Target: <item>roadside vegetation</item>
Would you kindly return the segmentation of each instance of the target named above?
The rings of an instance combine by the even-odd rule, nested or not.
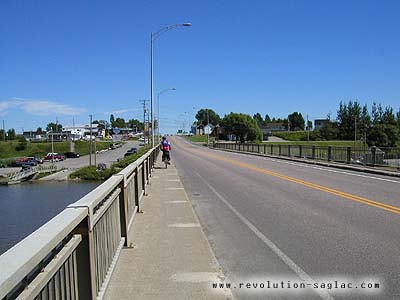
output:
[[[285,145],[308,145],[325,146],[346,147],[362,147],[365,145],[360,141],[343,141],[339,140],[335,141],[306,141],[297,141],[287,140],[289,141],[275,142],[264,141],[265,144],[269,144],[280,145],[278,144]]]
[[[199,143],[207,143],[207,135],[194,135],[186,137],[192,142]]]
[[[357,146],[396,147],[400,147],[400,111],[389,106],[385,107],[375,102],[370,108],[357,101],[348,102],[340,102],[335,119],[329,113],[326,118],[318,119],[318,127],[313,129],[313,125],[307,115],[306,121],[300,112],[293,112],[286,118],[271,118],[267,113],[264,117],[258,112],[252,117],[248,114],[230,112],[222,118],[211,109],[200,109],[196,115],[197,120],[193,125],[200,126],[200,130],[209,124],[213,129],[212,136],[219,140],[235,139],[241,142],[260,142],[268,136],[273,135],[292,142],[304,142],[311,141],[315,144],[345,146]],[[191,137],[193,141],[201,138]]]
[[[113,175],[116,174],[129,165],[135,161],[151,149],[151,145],[147,145],[139,149],[137,153],[124,158],[118,162],[113,164],[110,168],[107,168],[103,170],[98,170],[96,166],[90,166],[84,167],[70,174],[69,177],[70,179],[91,180],[106,180]]]
[[[22,157],[28,156],[43,157],[48,153],[51,152],[52,148],[51,142],[27,142],[24,138],[20,138],[20,139],[2,142],[0,142],[0,159]],[[83,155],[89,154],[89,142],[85,141],[75,141],[75,151]],[[54,152],[59,153],[64,153],[70,151],[70,142],[54,142]],[[107,149],[111,146],[112,142],[106,141],[108,142],[96,142],[96,150],[100,151],[101,150]]]

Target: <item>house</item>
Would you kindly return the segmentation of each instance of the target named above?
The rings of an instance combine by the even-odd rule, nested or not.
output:
[[[45,132],[29,131],[24,131],[23,133],[23,137],[28,141],[42,141],[46,140],[46,134]]]
[[[215,126],[211,124],[206,124],[208,125],[204,126],[204,134],[212,134],[213,130],[214,130]]]
[[[328,119],[315,119],[314,122],[314,129],[320,129],[326,125],[330,120]]]
[[[284,122],[269,122],[264,126],[260,127],[264,134],[265,131],[265,134],[270,134],[274,132],[276,132],[287,131],[287,130],[286,126]]]
[[[197,125],[199,126],[195,126],[195,130],[193,134],[198,135],[203,135],[204,133],[204,126],[202,125]]]
[[[65,140],[65,137],[62,132],[54,132],[48,131],[46,134],[46,139],[49,141],[60,141]]]

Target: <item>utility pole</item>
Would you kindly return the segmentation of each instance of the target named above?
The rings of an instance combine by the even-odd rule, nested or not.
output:
[[[5,122],[3,119],[3,141],[5,142],[6,135],[5,130]]]
[[[89,152],[89,166],[92,166],[92,115],[90,115],[90,131]]]
[[[96,142],[96,137],[94,140],[94,165],[97,166],[97,157]]]
[[[209,144],[209,133],[210,129],[209,120],[209,111],[210,110],[206,109],[207,115],[207,124],[208,128],[207,133],[207,148]]]
[[[146,111],[147,113],[146,103],[150,100],[139,100],[139,101],[143,106],[143,135],[145,139],[144,141],[146,145],[145,125],[146,123]],[[147,142],[149,142],[149,136],[147,139]],[[149,132],[149,128],[148,129],[148,134]],[[148,126],[149,127],[149,123]]]

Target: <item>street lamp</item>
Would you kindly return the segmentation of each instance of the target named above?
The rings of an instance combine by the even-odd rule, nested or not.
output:
[[[168,91],[174,91],[177,89],[175,88],[168,88],[170,89],[165,89],[159,92],[158,91],[157,98],[157,102],[158,106],[157,113],[158,116],[157,117],[158,122],[157,131],[157,135],[160,136],[160,116],[159,112],[160,108],[160,101],[159,99],[161,94],[162,94]]]
[[[154,104],[153,106],[154,100],[153,93],[154,89],[153,78],[153,44],[156,39],[164,33],[175,28],[182,26],[189,27],[193,25],[187,21],[186,23],[170,25],[162,28],[156,32],[151,32],[150,41],[150,56],[151,64],[150,62],[151,71],[150,69],[151,81],[151,118],[152,140],[152,147],[154,147],[154,117]]]

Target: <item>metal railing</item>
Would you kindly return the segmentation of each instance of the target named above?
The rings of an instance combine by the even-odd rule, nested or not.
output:
[[[130,244],[128,233],[136,213],[139,209],[141,201],[146,192],[153,166],[159,151],[159,147],[154,147],[139,159],[109,179],[78,201],[70,205],[59,214],[19,243],[0,256],[0,299],[101,299],[103,296],[122,247]]]
[[[281,156],[306,159],[337,162],[375,167],[376,166],[395,168],[400,169],[400,148],[354,147],[324,146],[310,145],[273,144],[265,143],[261,144],[243,143],[213,143],[212,147],[231,151],[257,153],[262,155]]]

